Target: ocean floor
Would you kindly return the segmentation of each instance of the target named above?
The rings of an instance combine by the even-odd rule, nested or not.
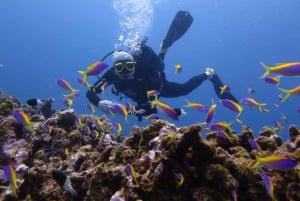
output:
[[[205,132],[200,124],[196,124],[178,128],[173,124],[163,120],[154,120],[145,127],[134,126],[125,137],[120,137],[110,120],[105,116],[86,115],[78,114],[72,109],[56,111],[49,117],[45,118],[40,107],[33,107],[22,103],[15,97],[7,95],[0,92],[0,143],[2,151],[0,157],[0,200],[52,201],[56,200],[105,201],[174,201],[253,201],[264,200],[295,201],[300,200],[300,131],[297,125],[290,125],[288,131],[289,139],[286,143],[276,134],[276,130],[266,126],[257,134],[245,126],[240,133],[235,134],[227,129]]]

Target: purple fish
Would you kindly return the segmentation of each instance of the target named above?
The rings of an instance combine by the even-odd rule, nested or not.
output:
[[[299,106],[297,106],[296,110],[299,114],[300,112],[300,104]]]
[[[176,188],[180,187],[184,182],[184,177],[182,173],[176,173],[175,175],[176,177],[176,181],[177,179],[176,184],[177,182]]]
[[[12,165],[7,165],[9,166],[3,166],[3,170],[7,179],[9,182],[10,183],[12,192],[15,197],[18,197],[17,192],[17,187],[18,189],[17,183],[17,179],[15,171]]]
[[[282,170],[282,171],[286,170],[290,170],[294,168],[297,164],[296,160],[291,159],[287,157],[280,155],[270,155],[272,156],[262,157],[264,158],[257,157],[258,164],[262,165],[263,168],[267,169],[278,170]]]
[[[98,61],[92,64],[93,65],[88,66],[86,71],[78,71],[79,73],[83,75],[83,82],[85,82],[85,81],[88,75],[89,76],[94,76],[99,74],[103,72],[108,66],[109,65],[104,62]]]
[[[216,106],[218,106],[216,104],[212,104],[209,109],[207,113],[206,120],[206,122],[207,124],[211,123],[214,118]]]
[[[249,138],[248,140],[252,148],[259,152],[261,152],[261,148],[259,144],[252,138]]]
[[[300,62],[296,62],[280,63],[274,66],[268,66],[262,62],[261,61],[261,65],[265,68],[266,72],[261,76],[261,78],[265,78],[266,77],[270,74],[272,73],[277,74],[288,76],[299,76],[300,74]]]
[[[264,110],[263,106],[268,105],[265,103],[261,103],[252,98],[248,98],[250,97],[241,99],[241,103],[242,103],[246,106],[250,108],[254,107],[258,107],[261,112],[265,111]]]
[[[157,100],[152,101],[151,104],[155,105],[159,111],[160,111],[166,116],[171,119],[175,121],[176,121],[180,120],[178,119],[178,115],[176,111],[170,106],[156,99]]]
[[[237,103],[233,101],[230,99],[221,99],[220,101],[224,107],[225,106],[228,109],[234,112],[238,113],[237,116],[241,116],[240,115],[243,110],[243,107]]]
[[[127,122],[127,120],[128,112],[126,106],[121,104],[114,104],[113,107],[114,111],[124,117]]]
[[[280,81],[280,78],[278,77],[265,77],[264,79],[266,83],[273,84],[274,84],[278,85]]]
[[[139,184],[137,180],[137,176],[135,171],[132,165],[130,164],[126,164],[125,168],[125,172],[132,177],[136,184],[138,185]]]
[[[262,175],[264,176],[262,176],[264,184],[266,188],[268,194],[272,200],[276,200],[274,196],[274,186],[269,176],[265,174]]]
[[[66,99],[68,98],[72,98],[80,96],[79,95],[79,90],[73,89],[69,82],[63,79],[57,79],[57,84],[64,89],[70,92],[70,94],[64,95]]]

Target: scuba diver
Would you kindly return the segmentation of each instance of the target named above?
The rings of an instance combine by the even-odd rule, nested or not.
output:
[[[169,47],[185,33],[192,23],[193,19],[189,12],[185,11],[179,11],[176,15],[169,29],[165,38],[160,45],[160,51],[158,55],[148,46],[146,44],[146,39],[139,44],[140,48],[139,51],[125,51],[123,50],[112,52],[105,56],[101,61],[102,61],[112,53],[114,59],[112,67],[106,71],[92,87],[88,90],[86,95],[90,102],[105,112],[113,110],[113,105],[117,104],[108,100],[102,100],[96,95],[102,92],[102,86],[105,84],[113,84],[112,92],[116,95],[121,93],[130,98],[138,104],[135,107],[135,111],[143,109],[143,114],[137,113],[135,114],[140,122],[143,116],[147,116],[154,113],[157,113],[157,109],[151,105],[151,99],[147,93],[149,91],[156,91],[159,97],[164,97],[169,98],[183,96],[188,94],[201,85],[202,82],[206,80],[210,80],[214,87],[215,92],[220,99],[230,99],[236,102],[238,102],[236,98],[229,92],[220,93],[223,84],[220,78],[212,68],[206,68],[205,72],[194,76],[184,83],[171,82],[167,80],[164,71],[164,57]],[[179,117],[182,113],[182,110],[178,108],[173,108]]]

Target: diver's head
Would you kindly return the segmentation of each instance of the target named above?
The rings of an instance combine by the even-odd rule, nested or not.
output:
[[[128,52],[124,51],[118,51],[113,54],[114,59],[114,69],[115,73],[120,79],[125,80],[130,80],[134,78],[135,64],[133,57]]]

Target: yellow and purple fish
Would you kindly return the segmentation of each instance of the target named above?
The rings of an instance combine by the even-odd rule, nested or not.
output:
[[[243,98],[242,100],[241,98],[241,103],[250,108],[255,107],[257,107],[261,112],[268,111],[262,107],[268,104],[264,103],[261,103],[252,98]]]
[[[216,106],[218,105],[215,104],[213,102],[211,106],[210,106],[206,116],[206,123],[208,124],[212,122],[214,118]]]
[[[57,84],[64,89],[70,92],[69,94],[65,95],[64,94],[65,98],[71,98],[78,97],[79,95],[79,90],[73,89],[69,82],[63,79],[57,79]]]
[[[277,200],[274,195],[274,186],[272,182],[270,177],[266,174],[264,172],[262,176],[263,182],[264,183],[267,193],[271,199],[273,201],[277,201]]]
[[[285,156],[281,155],[269,155],[271,156],[263,157],[257,157],[256,163],[252,166],[252,168],[256,168],[260,166],[261,166],[265,169],[279,170],[282,171],[294,169],[294,168],[297,164],[297,161],[293,159],[291,159]]]
[[[121,104],[117,103],[119,104],[115,104],[114,103],[113,108],[115,112],[116,113],[124,117],[127,122],[128,113],[127,109],[125,105]]]
[[[185,100],[187,104],[183,106],[185,107],[189,107],[194,109],[200,112],[207,112],[209,108],[203,104],[196,102],[191,102],[187,100]]]
[[[135,110],[135,107],[130,103],[132,102],[126,101],[125,104],[124,104],[127,109],[128,112],[132,114],[134,114]]]
[[[137,180],[137,175],[132,165],[130,164],[126,164],[125,168],[125,172],[132,177],[132,178],[137,185],[139,185],[138,181]]]
[[[292,89],[288,89],[278,88],[279,90],[285,93],[287,94],[282,98],[281,102],[284,102],[285,101],[293,95],[300,95],[300,85],[296,86],[296,87]]]
[[[95,76],[103,72],[108,66],[108,64],[105,64],[107,63],[100,61],[98,61],[94,63],[89,66],[88,66],[86,71],[78,71],[79,73],[83,75],[83,82],[85,82],[85,81],[88,75],[89,76]]]
[[[32,127],[35,122],[31,122],[27,114],[23,111],[17,111],[13,112],[13,115],[17,122],[21,123],[22,125],[32,132],[33,132],[33,128]]]
[[[3,170],[7,180],[9,181],[11,187],[12,193],[16,198],[18,197],[17,192],[18,187],[17,184],[17,179],[15,171],[12,165],[6,165],[8,166],[3,166]]]
[[[231,192],[231,196],[233,200],[234,201],[238,201],[237,191],[234,189],[232,189]]]
[[[122,127],[121,123],[117,122],[119,123],[113,123],[113,125],[115,128],[117,132],[117,134],[115,135],[120,136],[122,132]]]
[[[96,130],[91,130],[90,134],[90,138],[93,140],[94,140],[98,139],[100,135],[98,131]]]
[[[182,173],[177,173],[175,174],[176,180],[176,188],[180,187],[184,182],[184,177]]]
[[[227,85],[226,84],[220,87],[220,90],[221,88],[220,94],[222,94],[226,92],[228,92],[232,89]]]
[[[256,91],[252,88],[248,88],[247,92],[251,94],[254,94],[255,92]]]
[[[210,129],[216,131],[228,130],[230,131],[232,130],[231,125],[233,122],[228,123],[223,121],[219,122],[213,123],[210,124]]]
[[[258,152],[261,152],[261,147],[260,146],[255,139],[251,138],[249,138],[248,141],[253,149],[254,149]]]
[[[88,103],[87,106],[87,108],[91,111],[89,112],[94,113],[95,112],[95,108],[93,104],[92,103]]]
[[[84,86],[89,88],[93,86],[94,85],[89,84],[86,80],[82,80],[84,79],[80,77],[81,78],[77,78],[77,82]]]
[[[73,100],[71,99],[64,99],[63,103],[69,108],[71,108],[73,104]]]
[[[268,66],[262,62],[261,61],[261,65],[265,68],[266,72],[261,76],[261,78],[265,78],[266,77],[270,74],[272,73],[274,74],[278,74],[286,76],[299,76],[300,74],[300,62],[294,62],[284,63],[280,63],[274,66]]]
[[[182,66],[180,64],[176,64],[178,65],[175,65],[175,73],[179,73],[178,74],[182,72]]]
[[[76,126],[81,130],[83,127],[82,121],[80,117],[78,115],[76,118]]]
[[[230,99],[221,99],[220,101],[223,106],[232,111],[237,113],[237,117],[240,116],[241,112],[242,114],[243,108],[241,105]]]
[[[104,93],[105,89],[109,86],[109,83],[108,82],[104,82],[101,86],[100,88],[102,93],[103,91]]]
[[[153,105],[166,116],[171,119],[175,121],[176,121],[180,120],[178,119],[178,115],[176,111],[170,106],[162,102],[161,102],[157,99],[153,100],[155,101],[151,101],[152,106]]]
[[[153,113],[145,117],[145,120],[157,119],[158,117],[157,113]],[[299,113],[300,113],[300,112],[299,111]]]
[[[147,95],[148,99],[150,97],[156,97],[157,98],[159,94],[160,94],[158,90],[149,90],[147,91]]]
[[[99,130],[104,131],[104,121],[100,119],[97,119],[96,124]]]
[[[272,84],[279,85],[280,81],[280,77],[273,77],[267,76],[269,77],[265,77],[264,80],[266,83]]]
[[[237,138],[237,136],[235,135],[230,135],[226,132],[224,130],[221,130],[217,131],[217,136],[225,140],[228,140],[232,145],[233,143]]]
[[[91,134],[91,130],[89,126],[87,125],[85,125],[83,129],[83,131],[86,135],[90,135]]]

